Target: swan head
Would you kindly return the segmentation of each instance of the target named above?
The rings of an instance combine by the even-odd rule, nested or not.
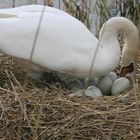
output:
[[[127,73],[132,73],[134,70],[134,65],[135,64],[131,63],[127,66],[121,67],[120,74],[121,77],[125,76]]]
[[[120,76],[124,76],[129,73],[132,73],[135,69],[137,64],[138,56],[138,48],[140,47],[136,47],[135,50],[133,46],[131,47],[128,48],[128,46],[126,50],[126,48],[123,49],[122,54],[121,63]]]
[[[138,30],[136,26],[130,21],[126,20],[126,23],[128,23],[124,25],[127,27],[122,29],[124,33],[125,37],[125,42],[122,52],[121,63],[121,67],[120,76],[124,76],[129,73],[131,73],[136,69],[138,58],[138,54],[140,46],[140,39]]]
[[[132,23],[129,19],[122,17],[114,17],[105,22],[104,24],[101,30],[100,29],[99,39],[103,45],[104,48],[109,52],[110,58],[114,58],[110,60],[112,68],[115,64],[117,65],[119,61],[120,55],[120,50],[118,50],[119,43],[117,39],[118,33],[122,32],[124,36],[123,35],[124,39],[125,42],[122,53],[121,62],[120,76],[124,76],[128,73],[132,73],[135,70],[138,58],[138,50],[140,46],[139,33],[136,26],[135,26],[133,22]],[[107,46],[114,46],[114,48],[110,48]]]

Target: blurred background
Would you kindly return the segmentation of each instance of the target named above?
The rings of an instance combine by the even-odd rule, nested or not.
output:
[[[140,31],[140,0],[0,0],[0,8],[10,8],[19,6],[24,5],[37,4],[48,5],[60,9],[69,13],[75,17],[83,22],[89,29],[94,35],[98,37],[98,34],[102,25],[105,21],[111,17],[118,16],[123,16],[128,18],[134,22]]]

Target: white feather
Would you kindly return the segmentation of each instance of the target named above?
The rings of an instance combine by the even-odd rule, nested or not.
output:
[[[33,55],[33,65],[32,69],[36,71],[34,68],[35,65],[38,68],[37,71],[41,70],[48,71],[54,71],[60,73],[82,78],[88,76],[92,61],[98,42],[96,38],[85,26],[85,25],[70,15],[57,9],[46,6],[38,37],[37,41]],[[34,39],[40,18],[43,6],[35,5],[26,6],[10,9],[1,9],[0,14],[10,15],[9,17],[3,18],[0,17],[0,50],[5,53],[15,58],[21,62],[26,67],[28,66],[28,62],[30,58]],[[101,31],[100,36],[101,39],[98,52],[95,60],[94,67],[91,73],[91,77],[99,77],[104,75],[108,73],[114,69],[118,65],[120,57],[120,53],[119,44],[117,40],[117,32],[122,29],[126,28],[131,25],[129,20],[122,18],[117,17],[113,18],[106,22]],[[119,23],[121,20],[124,24]]]

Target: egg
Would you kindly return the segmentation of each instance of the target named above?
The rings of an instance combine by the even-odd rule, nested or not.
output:
[[[111,88],[113,84],[113,83],[112,79],[108,76],[107,75],[102,77],[98,80],[97,86],[101,91],[103,95],[111,95]]]
[[[95,78],[89,79],[91,78],[87,78],[84,80],[84,84],[85,88],[89,87],[90,86],[96,86],[98,82],[99,78]]]
[[[112,95],[116,95],[120,94],[120,93],[125,91],[129,89],[130,87],[130,82],[127,78],[123,77],[122,77],[118,79],[113,83],[111,90]]]
[[[106,76],[109,76],[111,78],[113,82],[118,79],[118,76],[115,74],[117,73],[111,72]]]
[[[73,87],[75,88],[71,88],[71,92],[74,93],[75,93],[80,90],[82,89],[77,88]]]
[[[74,80],[69,82],[65,85],[70,89],[74,89],[79,88],[77,89],[82,89],[82,87],[83,87],[81,82],[78,80]]]
[[[94,86],[92,86],[88,87],[85,91],[85,95],[91,97],[97,97],[102,96],[102,93],[100,89]]]

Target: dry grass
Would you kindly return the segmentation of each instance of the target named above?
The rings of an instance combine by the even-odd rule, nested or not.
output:
[[[52,85],[52,89],[51,90],[43,85],[34,81],[29,78],[25,85],[25,72],[10,58],[1,54],[1,67],[0,84],[1,84],[0,91],[0,140],[31,140],[29,139],[37,140],[60,140],[64,139],[69,140],[77,139],[82,140],[112,140],[136,140],[140,139],[140,107],[139,82],[138,84],[139,78],[137,74],[136,78],[132,77],[132,83],[133,87],[131,90],[124,93],[118,96],[106,96],[97,98],[79,97],[69,97],[68,92],[60,87],[59,88]]]

